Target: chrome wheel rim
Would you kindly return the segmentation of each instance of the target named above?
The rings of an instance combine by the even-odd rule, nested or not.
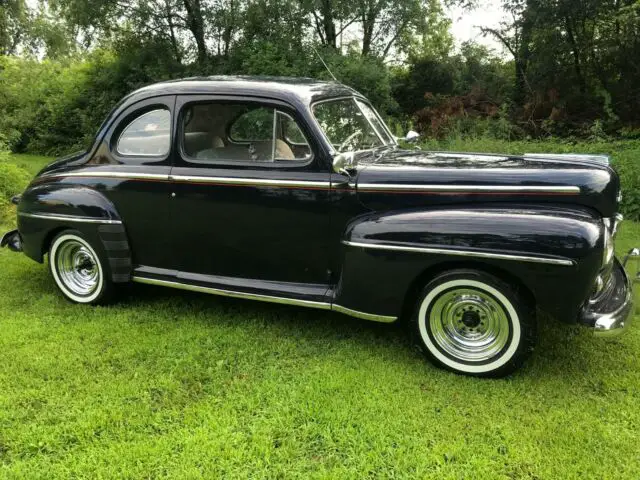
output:
[[[60,280],[64,286],[66,288],[75,295],[82,297],[90,296],[95,293],[100,283],[100,278],[101,272],[94,253],[82,243],[76,240],[71,239],[65,241],[58,246],[55,261],[55,266]]]
[[[459,361],[472,363],[486,362],[493,359],[503,351],[508,343],[511,331],[509,317],[505,306],[493,296],[479,289],[459,287],[449,290],[439,295],[433,302],[429,315],[429,322],[431,334],[435,343],[443,352]]]

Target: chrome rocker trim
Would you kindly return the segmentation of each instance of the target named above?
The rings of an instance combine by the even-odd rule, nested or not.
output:
[[[137,283],[160,286],[228,297],[260,301],[281,304],[314,308],[324,310],[330,310],[367,320],[388,323],[395,321],[398,317],[384,316],[355,311],[339,305],[323,302],[319,302],[258,294],[227,290],[184,283],[138,276],[133,276],[132,281]]]
[[[44,214],[38,214],[22,212],[19,212],[18,215],[24,217],[68,222],[83,223],[112,224],[123,224],[120,220],[105,219],[101,219],[97,218],[76,216],[66,215]]]
[[[397,320],[397,317],[391,316],[387,316],[371,314],[358,311],[347,308],[337,304],[333,304],[331,309],[334,311],[354,317],[367,320],[372,321],[383,323],[391,323]]]
[[[572,260],[510,254],[504,254],[463,250],[425,247],[416,247],[396,245],[367,243],[360,242],[342,241],[344,245],[352,247],[378,250],[393,251],[398,251],[416,253],[439,254],[445,255],[462,256],[476,258],[485,258],[516,261],[546,264],[564,266],[572,266],[576,263]]]

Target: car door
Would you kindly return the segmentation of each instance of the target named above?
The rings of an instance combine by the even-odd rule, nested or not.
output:
[[[179,96],[176,103],[176,151],[175,164],[171,172],[173,233],[176,239],[173,250],[179,277],[193,281],[223,283],[230,278],[244,279],[248,288],[257,282],[273,282],[274,289],[295,290],[297,284],[316,286],[318,292],[328,284],[328,252],[330,169],[323,161],[304,121],[292,108],[281,102],[231,97],[197,96]]]
[[[170,187],[168,182],[172,161],[172,117],[176,96],[170,95],[151,98],[134,103],[120,113],[108,128],[103,138],[85,167],[76,173],[84,173],[87,178],[79,181],[90,184],[113,202],[126,228],[134,266],[149,266],[169,269],[173,264],[168,254],[170,246],[167,233],[169,225]]]

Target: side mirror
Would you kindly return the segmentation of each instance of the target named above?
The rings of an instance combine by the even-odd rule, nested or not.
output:
[[[350,177],[355,170],[357,166],[354,152],[345,152],[337,155],[333,158],[333,169],[335,173],[339,173]]]
[[[418,141],[417,140],[420,138],[420,134],[412,130],[406,134],[405,141],[409,143],[413,143]]]

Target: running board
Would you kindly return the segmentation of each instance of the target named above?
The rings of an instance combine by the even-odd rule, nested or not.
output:
[[[160,286],[215,295],[282,304],[306,307],[324,310],[331,310],[351,316],[371,321],[386,323],[391,323],[397,320],[397,317],[377,315],[354,310],[335,304],[306,300],[250,293],[197,285],[173,281],[138,276],[134,276],[132,280],[137,283]]]

